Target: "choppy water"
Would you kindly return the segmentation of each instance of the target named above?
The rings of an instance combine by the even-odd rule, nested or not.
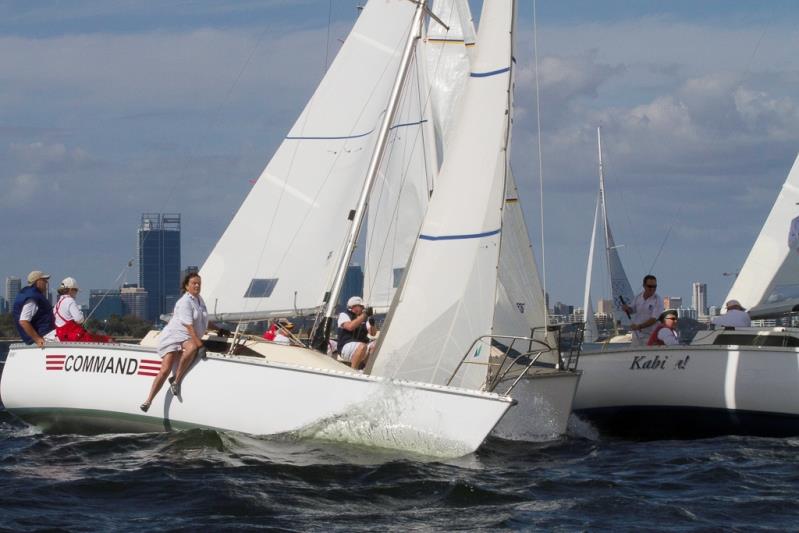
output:
[[[653,530],[796,530],[799,526],[799,439],[728,437],[702,440],[634,442],[604,438],[586,424],[573,420],[571,435],[554,443],[524,444],[492,439],[476,454],[445,461],[375,449],[303,440],[279,440],[205,430],[165,433],[88,436],[42,434],[0,410],[0,530],[239,530],[262,529],[294,531],[429,530],[438,531],[467,530]]]

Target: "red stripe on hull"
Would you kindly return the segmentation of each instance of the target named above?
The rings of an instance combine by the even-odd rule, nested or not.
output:
[[[149,376],[153,377],[158,375],[158,373],[156,372],[148,372],[140,371],[136,374],[138,375],[145,376]]]

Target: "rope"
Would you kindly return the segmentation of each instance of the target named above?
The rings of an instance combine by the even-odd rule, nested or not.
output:
[[[537,39],[537,17],[536,0],[533,0],[533,37],[535,80],[537,133],[538,165],[540,192],[540,216],[541,238],[541,268],[542,286],[546,300],[547,289],[546,276],[545,243],[544,218],[544,184],[542,153],[541,126],[540,97],[539,74],[539,65]],[[545,303],[545,324],[549,323],[548,310],[548,305]]]

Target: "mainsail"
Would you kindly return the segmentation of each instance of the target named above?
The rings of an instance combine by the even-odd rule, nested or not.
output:
[[[799,154],[746,260],[725,300],[736,299],[745,307],[749,309],[752,316],[769,316],[783,312],[790,311],[799,304],[799,252],[790,246],[790,235],[794,221],[799,213]]]
[[[300,313],[319,309],[338,266],[337,261],[351,225],[349,217],[357,196],[353,191],[361,190],[376,140],[375,133],[379,126],[395,81],[402,54],[412,28],[415,5],[407,0],[384,0],[367,4],[319,86],[202,267],[204,295],[211,311],[217,318],[246,319]]]
[[[513,10],[513,1],[484,2],[478,34],[478,48],[464,94],[455,117],[445,157],[395,309],[390,314],[372,373],[382,375],[442,384],[447,382],[476,337],[491,332],[496,299],[499,246],[507,164],[507,143],[509,135]],[[470,365],[452,384],[479,389],[485,381],[486,369],[477,365]],[[488,353],[471,353],[468,358],[474,362],[487,361]]]

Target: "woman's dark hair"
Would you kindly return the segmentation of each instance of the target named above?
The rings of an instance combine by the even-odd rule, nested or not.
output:
[[[59,287],[57,290],[57,294],[59,295],[63,295],[69,293],[70,289],[65,287]]]
[[[190,280],[195,277],[200,277],[200,274],[197,272],[191,272],[187,274],[186,274],[183,279],[182,281],[180,291],[181,289],[181,294],[187,292],[187,287]]]

